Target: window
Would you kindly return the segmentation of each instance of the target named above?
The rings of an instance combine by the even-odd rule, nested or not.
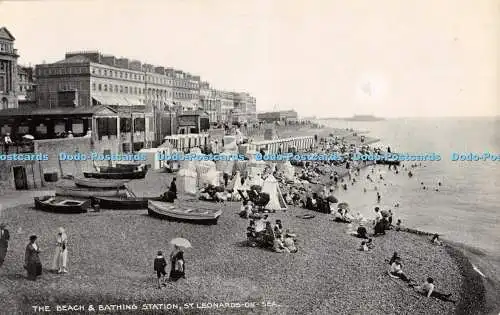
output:
[[[120,93],[123,93],[123,86],[120,86]]]
[[[83,119],[72,119],[72,133],[75,135],[83,135],[84,131]]]
[[[98,84],[98,90],[101,91],[102,89],[102,85],[100,84]]]
[[[107,70],[105,68],[104,72],[104,76],[107,76]]]
[[[129,73],[125,72],[125,79],[128,79],[128,74]]]
[[[101,75],[102,75],[102,73],[101,69],[98,69],[98,74]]]
[[[98,135],[98,139],[101,140],[103,136],[116,136],[117,134],[117,119],[115,118],[97,118],[97,123],[98,127],[97,129]]]
[[[114,88],[114,92],[117,93],[118,93],[118,85],[115,85]]]
[[[123,78],[123,73],[124,72],[120,71],[120,78]]]
[[[108,91],[108,85],[106,84],[104,84],[104,91]]]
[[[134,89],[134,94],[138,94],[138,90],[136,86]]]
[[[92,74],[96,74],[96,69],[94,68],[92,68]]]
[[[128,93],[128,88],[129,87],[125,86],[125,93]]]

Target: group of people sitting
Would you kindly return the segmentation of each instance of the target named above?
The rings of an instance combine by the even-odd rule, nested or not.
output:
[[[451,299],[451,293],[447,294],[441,293],[435,290],[434,279],[428,276],[426,280],[423,284],[419,285],[411,279],[403,272],[402,259],[399,257],[397,252],[395,252],[389,261],[390,268],[389,273],[391,277],[400,279],[407,283],[409,287],[415,289],[415,291],[428,297],[434,297],[440,300],[448,302],[456,303],[456,301]]]
[[[284,231],[281,220],[276,220],[274,226],[268,220],[268,215],[265,215],[256,219],[251,219],[247,228],[247,239],[252,247],[259,245],[265,247],[272,248],[274,252],[281,253],[295,253],[298,251],[295,243],[295,235],[289,232],[288,230]]]

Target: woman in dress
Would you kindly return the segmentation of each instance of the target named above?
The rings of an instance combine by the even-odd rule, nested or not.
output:
[[[59,273],[67,273],[67,262],[68,252],[67,245],[68,239],[66,234],[64,228],[60,227],[58,230],[58,233],[56,237],[56,243],[55,254],[53,259],[52,270]]]
[[[42,265],[39,257],[40,249],[36,243],[37,237],[36,235],[32,235],[28,244],[26,247],[25,256],[25,269],[27,270],[28,278],[29,280],[36,281],[36,278],[42,274]]]
[[[173,250],[170,256],[171,268],[170,274],[169,277],[169,281],[173,281],[174,282],[180,279],[181,278],[185,278],[185,263],[182,250],[179,246],[175,245]]]

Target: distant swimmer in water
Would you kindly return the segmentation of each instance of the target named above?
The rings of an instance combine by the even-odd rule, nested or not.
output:
[[[394,206],[394,207],[398,208],[399,207],[399,203],[397,201]]]
[[[438,182],[438,186],[441,186],[443,184],[440,182]]]
[[[408,174],[408,175],[410,179],[413,175],[411,171],[409,171]]]
[[[424,183],[422,182],[419,184],[424,185]]]
[[[347,187],[347,184],[343,184],[343,189],[345,190],[349,189]]]
[[[423,190],[426,190],[426,186],[423,186]]]
[[[439,192],[439,189],[437,188],[434,190],[437,192]]]
[[[382,175],[383,174],[380,174],[379,179],[382,180],[384,179]]]
[[[373,181],[372,180],[369,174],[368,174],[366,178],[367,178],[367,180]]]

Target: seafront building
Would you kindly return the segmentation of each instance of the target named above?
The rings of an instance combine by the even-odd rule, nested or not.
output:
[[[285,111],[279,111],[265,112],[259,113],[258,112],[257,117],[259,121],[268,122],[268,123],[275,122],[294,121],[298,119],[298,114],[296,111],[292,110],[287,110]]]
[[[15,37],[5,27],[1,27],[0,30],[0,109],[14,108],[18,108],[17,89],[17,73],[18,69],[17,65],[17,61],[19,57],[17,49],[14,48]]]

